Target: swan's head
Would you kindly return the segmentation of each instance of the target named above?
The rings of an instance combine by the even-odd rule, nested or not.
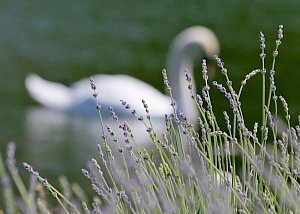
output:
[[[220,53],[220,46],[217,38],[215,34],[209,29],[205,27],[201,26],[194,26],[186,29],[176,36],[172,42],[167,63],[168,69],[172,72],[179,69],[181,70],[188,69],[192,72],[193,60],[197,61],[202,62],[202,59],[206,59],[209,64],[213,60],[213,56]]]
[[[220,50],[220,46],[217,38],[215,34],[209,29],[205,27],[201,26],[195,26],[186,29],[176,36],[171,45],[169,55],[167,61],[167,69],[171,83],[171,85],[175,99],[177,102],[177,106],[179,110],[185,112],[189,117],[192,121],[196,121],[198,114],[196,107],[190,97],[190,93],[187,87],[187,83],[185,79],[185,69],[193,76],[193,63],[195,60],[201,63],[203,59],[207,59],[208,61],[212,61],[215,54],[219,55]],[[208,71],[212,77],[213,67],[208,64]],[[191,83],[195,84],[194,78]]]

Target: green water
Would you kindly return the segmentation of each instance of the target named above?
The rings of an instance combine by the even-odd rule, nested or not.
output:
[[[63,115],[53,115],[40,111],[26,92],[24,85],[24,79],[27,74],[34,72],[50,80],[63,82],[69,84],[84,77],[99,73],[128,74],[147,82],[159,89],[163,89],[160,70],[164,67],[169,45],[173,37],[183,29],[193,25],[203,25],[212,29],[219,38],[222,50],[221,55],[236,88],[247,72],[260,67],[258,34],[261,29],[266,36],[268,54],[274,48],[278,24],[284,24],[285,35],[278,59],[277,72],[278,93],[283,94],[290,105],[291,115],[296,116],[300,113],[299,86],[300,75],[299,71],[300,35],[300,1],[237,1],[233,0],[219,1],[198,1],[194,0],[156,1],[135,0],[123,1],[94,0],[90,1],[66,1],[56,0],[50,1],[28,0],[26,1],[1,1],[0,6],[0,98],[0,152],[4,153],[6,143],[12,140],[16,141],[18,165],[25,160],[34,165],[42,175],[52,178],[64,173],[73,181],[81,181],[80,169],[85,166],[87,160],[96,154],[96,145],[98,141],[98,124],[73,117],[66,123]],[[248,117],[248,121],[251,125],[260,118],[260,77],[255,77],[244,91],[243,107]],[[226,101],[217,91],[211,90],[217,115],[221,115]],[[216,80],[223,81],[223,76],[217,73]],[[267,65],[270,65],[270,53]]]

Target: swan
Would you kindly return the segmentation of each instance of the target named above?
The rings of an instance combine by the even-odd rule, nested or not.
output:
[[[190,93],[187,88],[187,83],[184,77],[184,70],[187,69],[192,75],[193,67],[193,60],[204,58],[212,58],[212,56],[219,53],[219,43],[217,38],[211,30],[202,26],[194,26],[186,29],[177,35],[174,39],[171,45],[167,60],[167,69],[169,78],[177,109],[185,113],[190,120],[194,121],[197,117],[197,112],[196,107],[190,98]],[[100,74],[93,77],[99,94],[98,98],[101,106],[112,106],[119,116],[130,115],[128,111],[122,106],[120,100],[125,100],[137,114],[142,115],[146,113],[141,100],[144,99],[149,107],[150,113],[152,118],[164,118],[164,114],[169,114],[173,112],[170,97],[162,93],[158,90],[150,85],[142,81],[127,75],[114,75]],[[83,79],[75,83],[70,88],[58,82],[51,82],[42,78],[36,74],[29,74],[25,80],[25,86],[31,97],[36,101],[44,106],[53,110],[64,111],[82,115],[89,115],[95,112],[95,101],[91,95],[90,82],[89,78]],[[109,115],[107,108],[102,108],[103,115]]]

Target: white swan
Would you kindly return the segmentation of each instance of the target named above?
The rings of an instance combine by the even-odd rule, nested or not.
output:
[[[193,69],[193,60],[198,58],[199,62],[204,57],[211,57],[215,54],[219,54],[219,43],[214,33],[207,28],[200,26],[195,26],[187,29],[176,36],[171,46],[169,55],[167,61],[167,69],[171,85],[178,110],[185,112],[189,118],[196,118],[197,112],[188,92],[187,85],[184,75],[184,70],[187,69],[192,73]],[[149,107],[151,116],[161,118],[166,114],[171,113],[170,98],[148,84],[132,77],[125,75],[107,75],[101,74],[94,77],[99,94],[98,98],[102,106],[112,106],[119,115],[129,115],[129,112],[124,113],[125,109],[121,104],[119,100],[124,100],[139,114],[146,113],[140,100],[144,99]],[[80,113],[81,114],[90,114],[95,112],[95,101],[92,99],[89,79],[84,79],[77,82],[70,87],[68,87],[62,84],[48,81],[43,79],[35,74],[31,74],[26,78],[25,85],[32,98],[41,104],[51,109]]]

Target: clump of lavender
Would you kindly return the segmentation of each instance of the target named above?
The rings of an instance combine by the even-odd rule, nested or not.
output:
[[[221,209],[231,212],[249,213],[258,212],[289,212],[298,208],[298,200],[291,188],[290,182],[298,189],[296,164],[294,148],[289,146],[289,141],[293,139],[293,144],[297,146],[297,135],[295,129],[291,129],[289,122],[290,118],[285,100],[280,96],[286,114],[285,118],[288,122],[288,134],[282,135],[283,141],[278,136],[277,122],[278,118],[275,80],[275,61],[278,54],[278,48],[283,37],[283,27],[279,26],[272,66],[270,73],[269,92],[267,97],[265,77],[268,73],[265,64],[265,36],[260,32],[260,40],[262,68],[251,71],[241,83],[239,90],[235,90],[229,77],[229,72],[220,58],[215,56],[216,62],[225,78],[225,86],[217,82],[212,83],[227,99],[232,110],[231,115],[224,111],[224,117],[227,125],[225,131],[221,131],[213,110],[213,103],[210,97],[206,60],[202,63],[204,84],[201,94],[194,94],[191,75],[186,71],[187,86],[191,93],[191,97],[199,108],[199,124],[190,124],[183,112],[177,112],[166,70],[162,71],[166,91],[171,95],[170,105],[174,107],[174,113],[165,117],[166,131],[160,136],[154,132],[152,126],[147,126],[149,131],[153,132],[152,139],[156,147],[154,153],[134,146],[130,150],[122,154],[126,163],[126,170],[122,169],[115,162],[111,162],[114,182],[110,197],[106,196],[107,206],[113,209],[109,204],[113,201],[118,204],[114,207],[115,212],[156,212],[160,213],[169,212],[176,213],[189,212],[214,212]],[[240,99],[243,89],[251,78],[260,73],[263,77],[263,92],[262,109],[263,115],[260,133],[258,129],[259,123],[255,123],[253,131],[246,126]],[[149,123],[151,125],[151,117],[145,101],[143,102]],[[145,122],[142,116],[132,110],[132,114],[140,121]],[[293,197],[293,200],[286,200],[279,191],[278,184],[284,192],[284,196]],[[237,166],[237,155],[242,159],[241,167]],[[271,100],[274,100],[275,114],[271,110]],[[130,109],[129,104],[122,100],[123,107]],[[103,187],[102,192],[107,191],[99,181],[97,184]],[[273,147],[269,149],[270,139],[273,143]],[[218,203],[211,202],[217,199]],[[257,138],[261,134],[261,139]],[[299,150],[297,156],[299,160]]]
[[[202,61],[202,74],[204,83],[199,94],[193,92],[192,77],[186,70],[185,78],[193,100],[199,111],[198,124],[191,124],[183,112],[178,112],[172,95],[172,91],[165,68],[162,73],[166,90],[171,97],[170,104],[174,110],[173,114],[166,115],[163,122],[166,126],[164,133],[156,132],[152,122],[151,111],[145,100],[140,101],[145,110],[145,115],[139,115],[125,100],[121,100],[121,105],[143,126],[153,144],[151,148],[144,148],[136,142],[134,135],[128,123],[119,121],[118,115],[112,107],[108,107],[112,120],[117,126],[112,126],[103,122],[101,114],[101,107],[97,101],[98,93],[92,77],[91,86],[96,103],[96,109],[99,114],[102,138],[97,148],[99,157],[91,160],[86,169],[82,169],[82,174],[89,180],[94,196],[92,201],[88,201],[77,189],[77,197],[72,197],[66,181],[63,195],[43,178],[27,163],[23,164],[25,168],[38,182],[34,182],[32,186],[40,184],[54,196],[61,210],[66,212],[103,213],[264,213],[296,213],[300,208],[300,188],[299,184],[300,170],[300,149],[298,137],[300,137],[300,123],[294,127],[289,123],[291,118],[287,102],[284,97],[276,94],[275,73],[275,63],[278,56],[278,50],[283,38],[283,25],[278,27],[278,37],[275,44],[275,49],[272,53],[273,61],[269,71],[265,65],[266,52],[265,54],[266,40],[264,35],[261,31],[259,36],[262,66],[251,71],[242,82],[238,90],[234,88],[230,79],[230,73],[219,56],[215,56],[216,63],[225,79],[225,83],[212,82],[212,87],[216,87],[226,98],[232,111],[223,112],[226,127],[220,127],[222,118],[216,118],[214,113],[213,102],[210,97],[210,83],[208,82],[206,61]],[[241,100],[244,88],[252,77],[258,74],[262,75],[262,101],[261,106],[262,120],[254,123],[252,127],[247,127],[245,122],[247,119],[243,112]],[[9,148],[7,166],[25,202],[28,193],[16,178],[17,172],[13,155],[14,147]],[[32,197],[24,206],[33,211],[53,212],[53,209],[48,209],[40,192]],[[0,175],[7,188],[10,181],[0,157]],[[7,190],[6,197],[8,206],[4,209],[14,211],[19,208],[13,206]],[[278,114],[278,109],[282,107],[285,113],[283,121]],[[117,137],[116,132],[121,132],[122,139]]]

